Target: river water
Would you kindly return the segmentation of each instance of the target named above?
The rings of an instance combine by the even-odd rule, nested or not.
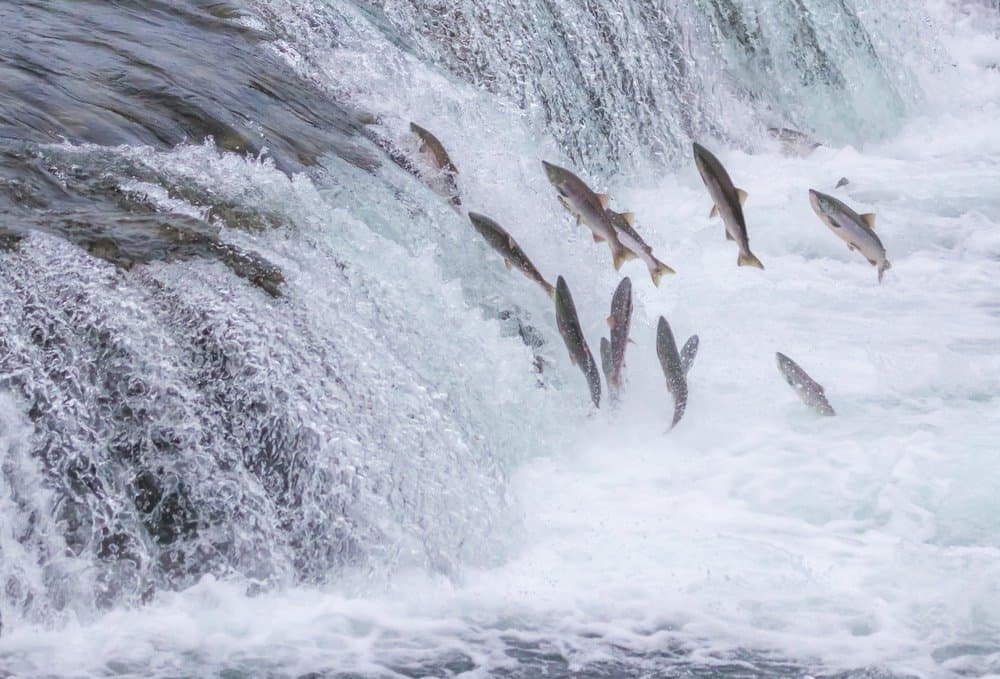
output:
[[[990,3],[853,0],[551,0],[424,2],[397,0],[98,1],[18,0],[0,5],[0,616],[0,669],[14,676],[923,677],[1000,675],[1000,278],[1000,16]],[[488,249],[468,223],[465,209],[490,215],[508,229],[548,279],[565,276],[595,354],[615,285],[628,274],[636,301],[622,402],[595,411],[557,331],[550,299]],[[641,261],[613,270],[608,253],[559,206],[539,161],[567,165],[636,216],[637,229],[676,273],[654,288]],[[767,269],[739,268],[689,153],[692,139],[714,150],[748,198],[745,208],[752,247]],[[883,280],[814,216],[807,198],[811,187],[874,214],[892,266]],[[673,408],[654,349],[658,316],[667,316],[679,339],[700,335],[685,419],[666,434]],[[408,171],[423,167],[409,122],[434,131],[458,166],[459,210]],[[774,352],[788,353],[824,386],[838,417],[820,419],[799,402],[775,368]],[[766,133],[774,125],[808,131],[822,145],[801,157]]]

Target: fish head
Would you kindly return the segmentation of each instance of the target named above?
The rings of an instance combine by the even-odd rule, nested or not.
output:
[[[711,153],[697,142],[692,143],[694,157],[696,165],[703,178],[705,178],[709,168],[712,157]]]
[[[542,164],[548,179],[557,189],[562,185],[566,183],[570,175],[568,171],[558,166],[543,160]]]
[[[717,158],[710,152],[706,148],[695,142],[693,144],[695,164],[703,181],[713,196],[717,196],[723,194],[723,183],[719,177],[720,171],[725,172]]]
[[[563,168],[542,161],[548,177],[555,188],[562,205],[571,212],[591,222],[607,218],[596,195],[575,175]]]
[[[680,362],[672,330],[665,317],[660,316],[657,328],[657,353],[665,373],[672,370],[675,366],[672,364]]]
[[[469,212],[468,216],[471,222],[478,232],[484,236],[496,230],[496,223],[491,219],[483,215],[473,212]]]
[[[837,209],[836,204],[832,198],[826,194],[810,189],[809,194],[810,204],[817,215],[824,216],[828,216]]]
[[[620,308],[626,310],[630,313],[632,308],[631,299],[632,299],[631,292],[632,285],[629,277],[625,276],[620,282],[615,291],[612,302],[612,309]]]
[[[794,387],[797,382],[794,376],[795,376],[797,365],[789,358],[780,352],[776,352],[776,359],[778,367],[788,384]]]
[[[560,275],[557,280],[555,291],[555,301],[557,321],[568,318],[575,314],[575,309],[570,292],[564,278]]]

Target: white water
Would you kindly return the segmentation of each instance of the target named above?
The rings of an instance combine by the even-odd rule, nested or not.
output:
[[[409,367],[432,364],[436,382],[474,402],[496,401],[467,427],[493,434],[509,479],[507,503],[489,496],[496,489],[456,461],[441,485],[467,474],[488,517],[471,519],[432,493],[415,522],[449,515],[439,532],[481,521],[492,525],[461,567],[403,569],[386,580],[357,572],[324,589],[289,587],[249,598],[239,582],[208,579],[180,593],[160,593],[150,605],[46,628],[19,624],[0,637],[3,668],[16,674],[173,676],[227,670],[262,673],[344,672],[487,675],[542,663],[524,649],[562,656],[568,669],[616,672],[664,674],[675,651],[696,664],[730,663],[738,648],[817,672],[872,667],[922,676],[1000,673],[1000,464],[996,458],[1000,433],[1000,127],[1000,73],[984,67],[1000,60],[996,38],[961,22],[944,32],[944,46],[955,65],[928,76],[924,113],[910,117],[891,138],[857,148],[823,147],[806,159],[783,158],[776,148],[751,156],[711,144],[748,198],[750,241],[767,271],[738,269],[694,167],[609,187],[618,207],[634,210],[653,250],[679,272],[654,290],[640,262],[626,264],[636,296],[625,403],[588,417],[583,378],[571,368],[548,319],[548,300],[531,284],[507,273],[486,250],[450,251],[449,244],[475,235],[446,205],[413,211],[419,231],[362,184],[319,188],[248,161],[220,161],[209,147],[186,147],[149,161],[264,187],[262,200],[294,202],[309,250],[285,234],[261,235],[256,245],[290,274],[292,294],[308,319],[336,314],[336,301],[310,296],[327,290],[321,276],[335,252],[368,272],[389,317],[414,312],[426,326],[440,322],[442,335],[410,348],[384,338]],[[358,100],[434,127],[458,164],[466,205],[504,223],[547,276],[566,275],[594,350],[616,282],[608,253],[571,224],[552,196],[537,161],[557,157],[556,143],[523,128],[510,108],[415,64],[398,63],[382,72],[367,72]],[[532,389],[528,352],[463,303],[462,285],[472,297],[492,279],[504,280],[509,296],[546,328],[553,389]],[[893,267],[880,287],[873,268],[845,248],[812,213],[805,196],[808,187],[834,193],[862,212],[873,211]],[[687,415],[675,431],[664,435],[671,408],[652,344],[658,315],[666,314],[679,338],[700,334]],[[838,418],[816,418],[798,401],[774,367],[774,351],[788,353],[825,387]],[[223,276],[211,267],[172,263],[152,273],[168,282],[198,274],[208,290]],[[21,416],[0,419],[0,437],[18,461],[29,429]],[[365,228],[350,216],[371,210]],[[340,52],[330,68],[358,56]],[[841,175],[851,184],[833,192]]]

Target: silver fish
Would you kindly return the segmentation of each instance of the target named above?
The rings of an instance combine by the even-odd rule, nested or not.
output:
[[[449,199],[453,206],[458,207],[462,204],[456,179],[458,170],[450,158],[444,147],[437,137],[424,128],[411,121],[410,130],[421,140],[420,152],[424,154],[430,165],[441,174],[442,187],[432,186],[438,193]]]
[[[578,223],[584,223],[591,229],[595,242],[607,241],[612,253],[614,266],[617,271],[624,262],[635,257],[635,253],[623,246],[614,227],[610,222],[605,212],[609,198],[601,194],[597,194],[578,177],[570,171],[542,160],[547,177],[559,194],[560,203],[575,215]]]
[[[878,281],[882,281],[884,271],[892,267],[886,256],[886,251],[881,241],[874,231],[875,215],[870,213],[860,215],[841,201],[829,195],[810,189],[809,194],[811,206],[819,218],[830,228],[832,232],[844,241],[850,250],[860,252],[872,266],[877,267]]]
[[[647,245],[634,228],[634,214],[630,212],[619,213],[608,209],[607,214],[609,219],[616,230],[623,245],[635,253],[646,263],[653,283],[657,287],[663,275],[677,273],[673,269],[659,260],[653,255],[651,247]]]
[[[794,361],[779,351],[776,355],[778,368],[787,382],[805,404],[821,415],[834,416],[835,412],[826,398],[824,388],[814,380]]]
[[[685,375],[690,371],[699,348],[699,339],[698,335],[692,335],[686,342],[679,353],[682,369]]]
[[[587,380],[591,398],[595,406],[599,407],[601,394],[601,387],[600,376],[595,362],[584,337],[573,300],[564,278],[560,275],[557,280],[555,299],[557,326],[569,352],[572,363],[580,368]]]
[[[784,155],[803,157],[807,156],[822,144],[817,142],[809,135],[794,129],[784,128],[770,127],[767,132],[781,143]]]
[[[497,222],[481,214],[470,212],[468,216],[474,227],[484,238],[496,252],[502,256],[507,269],[516,268],[527,277],[541,286],[551,298],[555,299],[555,288],[547,282],[517,243]]]
[[[685,373],[672,331],[666,319],[660,316],[657,331],[657,353],[666,381],[667,387],[674,399],[674,413],[671,428],[675,427],[683,416],[686,408],[688,393],[688,387]]]
[[[754,266],[763,270],[762,262],[750,251],[746,225],[742,207],[747,195],[745,191],[735,188],[727,172],[718,159],[701,145],[694,142],[693,146],[696,165],[713,201],[713,207],[709,217],[721,216],[724,224],[727,239],[736,241],[739,248],[738,266]]]
[[[624,277],[618,286],[613,296],[611,307],[611,314],[607,317],[607,322],[610,329],[610,341],[602,338],[601,345],[602,367],[608,387],[613,399],[617,399],[622,386],[622,371],[625,362],[624,357],[627,346],[632,310],[631,283],[629,277]]]

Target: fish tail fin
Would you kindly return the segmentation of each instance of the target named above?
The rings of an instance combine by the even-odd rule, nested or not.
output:
[[[878,280],[881,284],[883,277],[885,271],[891,268],[891,263],[886,259],[883,264],[878,268]]]
[[[550,284],[545,283],[543,287],[545,288],[546,292],[550,298],[550,299],[554,301],[556,296],[556,291],[555,287]]]
[[[667,265],[655,259],[655,266],[650,271],[651,278],[654,285],[658,287],[661,279],[664,274],[674,274],[677,272]]]
[[[619,247],[613,251],[613,261],[615,269],[619,270],[624,263],[637,257],[635,253],[619,244]]]
[[[595,408],[600,408],[601,394],[601,379],[596,365],[591,357],[590,362],[587,368],[586,375],[590,396]]]
[[[678,399],[675,403],[674,414],[670,429],[672,430],[677,425],[684,415],[686,408],[686,398]]]
[[[764,266],[756,256],[749,252],[745,253],[741,252],[738,257],[738,266],[752,266],[763,270]]]

